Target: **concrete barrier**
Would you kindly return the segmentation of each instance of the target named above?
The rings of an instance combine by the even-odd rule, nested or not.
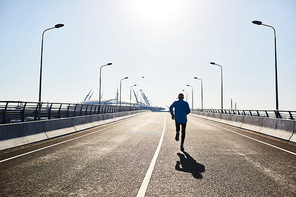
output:
[[[0,150],[2,150],[18,146],[43,140],[47,139],[47,137],[44,131],[43,121],[39,121],[41,122],[33,122],[19,123],[4,125],[0,125]]]
[[[73,123],[74,127],[76,130],[77,131],[79,131],[84,130],[95,126],[92,123],[91,117],[89,116],[81,116],[79,117],[75,117],[71,119],[73,119]]]
[[[209,113],[208,119],[210,120],[217,121],[219,122],[220,120],[219,121],[221,114],[215,113]]]
[[[124,116],[124,112],[119,112],[118,115],[118,117],[120,117]]]
[[[214,116],[214,118],[219,119],[221,119],[222,114],[218,113],[215,113]]]
[[[243,125],[242,123],[241,128],[248,129],[249,129],[250,125],[251,127],[252,121],[252,116],[244,116]]]
[[[243,124],[241,125],[241,129],[242,128],[258,132],[260,132],[263,125],[263,117],[251,116],[244,116]]]
[[[125,112],[118,112],[120,113],[98,114],[100,115],[84,116],[71,118],[47,120],[43,121],[39,121],[20,123],[6,124],[0,125],[0,150],[3,150],[31,143],[40,141],[59,136],[74,132],[79,131],[101,125],[106,123],[104,119],[109,120],[106,122],[112,122],[114,117],[121,116],[125,116]],[[132,117],[144,111],[138,112],[132,112]],[[126,117],[121,117],[121,119],[128,118]]]
[[[198,114],[201,115],[205,117],[207,120],[209,116],[209,113],[208,112],[205,112]]]
[[[244,120],[244,116],[238,115],[237,116],[237,120],[235,121],[239,122],[240,126],[242,125]]]
[[[225,124],[229,124],[231,120],[231,115],[229,114],[222,114],[221,117],[220,122]]]
[[[291,120],[280,119],[276,119],[276,128],[273,134],[273,136],[275,136],[282,139],[288,140],[292,137],[294,129],[294,126],[295,122]]]
[[[296,121],[294,121],[294,125],[293,134],[291,138],[290,137],[290,141],[296,143]]]
[[[231,126],[241,127],[242,123],[243,125],[244,116],[236,115],[232,115],[231,118],[231,122],[229,124],[233,125]]]
[[[263,124],[263,119],[265,118],[261,117],[253,117],[252,119],[252,123],[251,130],[253,130],[259,132],[261,131]]]
[[[211,114],[208,114],[210,115],[206,118],[209,120],[215,121],[216,118]]]
[[[2,150],[26,144],[31,143],[66,134],[94,127],[106,123],[114,121],[115,118],[125,116],[133,116],[137,114],[136,112],[119,112],[117,113],[112,113],[89,116],[76,117],[65,119],[59,119],[43,121],[19,123],[3,125],[0,125],[0,150]],[[296,122],[292,120],[277,119],[271,118],[266,118],[254,116],[245,116],[213,113],[209,113],[207,117],[210,119],[221,122],[255,131],[268,135],[296,143]]]
[[[99,115],[95,115],[91,116],[91,120],[94,126],[99,126],[105,123],[104,120],[104,115],[102,114],[97,114]]]
[[[276,128],[276,119],[270,118],[263,118],[263,125],[260,131],[262,133],[267,135],[271,135],[276,131],[274,131]]]
[[[242,128],[268,135],[274,137],[289,141],[296,143],[296,121],[294,120],[290,120],[271,118],[254,116],[232,115],[227,114],[209,113],[208,115],[208,119],[214,121],[223,123]]]
[[[104,121],[105,123],[109,123],[113,121],[113,115],[111,113],[108,113],[104,114]]]
[[[118,113],[113,113],[113,121],[117,121],[121,119],[121,117],[119,117],[119,113],[117,112]]]
[[[51,138],[67,134],[72,133],[77,131],[75,130],[72,118],[66,118],[64,119],[60,119],[48,120],[43,122],[44,124],[44,128],[45,132],[49,139],[50,138]]]
[[[227,123],[232,126],[239,127],[242,125],[244,119],[243,116],[236,115],[230,114],[230,121]]]

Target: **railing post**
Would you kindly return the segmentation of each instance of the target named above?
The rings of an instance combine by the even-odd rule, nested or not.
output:
[[[77,103],[74,108],[74,116],[75,118],[76,114]]]
[[[88,108],[89,105],[88,104],[85,111],[85,115],[86,115],[88,114],[88,110],[87,112]]]
[[[80,116],[82,116],[83,105],[81,105],[80,110]]]
[[[23,108],[22,113],[21,122],[24,122],[24,118],[25,110],[27,102],[25,102],[25,104]]]
[[[275,112],[276,118],[281,118],[281,116],[278,110],[273,111]]]
[[[92,115],[92,111],[93,105],[91,105],[90,114],[91,115]]]
[[[69,104],[67,108],[67,117],[69,117],[69,113],[70,105],[72,104]],[[74,114],[75,114],[75,113],[74,112]]]
[[[289,111],[290,119],[293,120],[294,120],[292,113]]]
[[[58,118],[60,118],[60,114],[62,105],[61,103],[59,109],[58,114]]]
[[[4,109],[4,113],[2,119],[2,124],[5,124],[6,122],[6,113],[9,101],[8,103],[7,101]]]
[[[97,110],[95,109],[97,109],[97,105],[95,105],[94,112],[94,114],[97,114]]]
[[[269,117],[268,113],[269,112],[265,111],[267,117]]]
[[[98,105],[97,115],[98,114],[100,114],[101,105]]]
[[[51,110],[53,103],[51,103],[48,114],[48,119],[51,119]]]
[[[42,103],[38,103],[36,106],[35,114],[34,119],[35,121],[37,118],[37,114],[38,116],[38,120],[40,120],[40,115],[41,111]],[[38,109],[39,107],[39,111]]]

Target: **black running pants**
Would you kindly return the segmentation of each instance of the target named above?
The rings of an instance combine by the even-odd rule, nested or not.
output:
[[[181,143],[183,146],[185,139],[185,135],[186,123],[178,123],[175,121],[176,128],[176,132],[180,132],[180,124],[182,127],[181,134],[182,132],[181,139]]]

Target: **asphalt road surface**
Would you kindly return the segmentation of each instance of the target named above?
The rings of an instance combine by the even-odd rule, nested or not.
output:
[[[175,124],[168,113],[157,113],[149,112],[130,118],[73,134],[0,152],[0,196],[129,196],[252,196],[296,196],[296,144],[283,141],[234,127],[210,121],[191,115],[188,118],[184,148],[184,152],[180,151],[180,141],[175,142]]]

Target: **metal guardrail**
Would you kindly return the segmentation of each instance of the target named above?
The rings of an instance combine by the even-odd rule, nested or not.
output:
[[[295,120],[296,116],[296,111],[292,111],[270,110],[242,110],[220,109],[195,109],[192,111],[203,112],[211,113],[230,114],[236,115],[255,116],[264,117],[275,118],[286,119]]]
[[[42,120],[71,117],[89,115],[99,114],[120,112],[125,111],[129,111],[140,110],[140,108],[133,106],[104,105],[83,104],[75,103],[77,104],[71,103],[47,103],[16,101],[0,101],[0,124],[31,121]]]

